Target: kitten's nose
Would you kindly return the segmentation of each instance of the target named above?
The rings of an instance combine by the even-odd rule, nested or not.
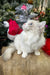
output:
[[[26,23],[23,24],[26,25]]]

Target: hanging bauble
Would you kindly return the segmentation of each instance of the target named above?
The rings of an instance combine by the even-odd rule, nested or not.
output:
[[[41,11],[40,14],[40,16],[44,17],[45,16],[45,12]]]
[[[30,4],[33,4],[33,0],[28,0],[29,5]]]
[[[38,11],[37,8],[34,8],[33,11],[36,12]]]

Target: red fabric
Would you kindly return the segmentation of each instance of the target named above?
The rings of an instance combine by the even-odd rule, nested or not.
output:
[[[42,48],[42,50],[46,52],[44,53],[47,53],[49,56],[50,54],[50,38],[48,38],[46,39],[46,43]]]
[[[17,21],[13,21],[11,18],[9,21],[8,19],[9,25],[9,29],[8,33],[11,35],[14,35],[19,34],[23,31],[16,22]]]

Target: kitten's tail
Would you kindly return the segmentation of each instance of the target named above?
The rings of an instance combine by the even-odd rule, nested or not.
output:
[[[6,50],[2,55],[3,60],[6,61],[10,59],[12,55],[12,53],[16,50],[14,44],[15,43],[11,43]]]

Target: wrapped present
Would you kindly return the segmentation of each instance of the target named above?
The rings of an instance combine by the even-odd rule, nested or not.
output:
[[[31,9],[32,9],[33,5],[26,3],[22,3],[22,4],[14,9],[18,12],[20,9],[23,13],[23,8],[25,12],[26,10],[28,12],[28,14]]]
[[[15,18],[17,22],[21,24],[22,22],[22,24],[26,22],[27,22],[28,19],[31,19],[35,17],[36,16],[37,16],[39,15],[35,13],[31,13],[31,12],[33,5],[26,3],[22,3],[21,5],[15,8],[16,12],[15,13]]]

